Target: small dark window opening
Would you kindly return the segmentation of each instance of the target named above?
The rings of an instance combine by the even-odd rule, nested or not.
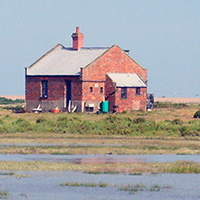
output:
[[[90,87],[90,93],[94,92],[93,91],[93,87]]]
[[[85,110],[86,108],[86,112],[93,112],[94,110],[94,108],[92,107],[86,107]]]
[[[103,93],[103,87],[100,87],[100,93]]]
[[[140,88],[138,86],[136,89],[136,95],[140,95]]]
[[[42,87],[42,96],[40,97],[44,98],[48,98],[48,81],[47,80],[43,80],[41,83]]]
[[[128,88],[125,87],[121,88],[121,99],[127,99],[127,89]]]

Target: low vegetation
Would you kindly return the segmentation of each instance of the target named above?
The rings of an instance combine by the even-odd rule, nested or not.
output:
[[[128,113],[107,114],[98,115],[94,114],[72,113],[74,114],[62,113],[57,114],[51,113],[44,113],[38,114],[32,113],[16,114],[6,111],[0,110],[0,133],[34,133],[32,134],[41,133],[70,134],[81,135],[116,136],[122,135],[129,136],[150,136],[155,137],[159,136],[168,137],[168,136],[177,137],[181,136],[184,137],[188,136],[191,137],[199,136],[200,128],[200,121],[192,118],[198,107],[185,105],[168,104],[168,108],[166,104],[162,105],[156,104],[158,108],[150,112],[137,111]]]
[[[0,170],[17,171],[68,171],[66,170],[75,171],[81,171],[85,173],[101,174],[114,174],[118,173],[129,174],[133,176],[138,174],[149,173],[155,174],[160,173],[193,173],[200,174],[200,164],[196,162],[188,161],[184,161],[168,162],[162,163],[158,162],[152,163],[115,163],[111,164],[103,163],[105,164],[99,163],[83,164],[65,163],[46,162],[42,161],[24,161],[20,162],[14,161],[0,161]],[[19,177],[26,177],[26,175],[19,175]]]
[[[196,118],[200,118],[200,110],[199,110],[195,112],[193,117]]]
[[[10,195],[10,193],[8,191],[4,190],[0,190],[0,199],[7,199]]]
[[[161,185],[156,184],[148,186],[147,186],[142,183],[138,183],[140,184],[130,185],[132,184],[122,185],[117,189],[120,191],[127,191],[131,194],[135,194],[136,192],[143,191],[147,191],[156,192],[160,191],[164,189],[171,189],[172,187],[168,185],[161,186]]]
[[[0,97],[0,105],[16,104],[20,104],[25,102],[24,101],[23,99],[19,99],[13,100],[8,98],[2,97]]]
[[[165,189],[172,189],[172,186],[166,185],[163,186],[158,184],[154,184],[149,186],[144,185],[146,184],[141,183],[133,184],[129,184],[113,185],[109,185],[106,183],[92,183],[88,182],[84,183],[74,182],[64,182],[66,183],[61,183],[60,186],[77,187],[114,187],[118,189],[118,191],[122,191],[129,192],[129,194],[135,194],[135,193],[144,191],[147,192],[158,192]]]
[[[0,153],[21,154],[58,154],[62,155],[73,154],[156,154],[200,154],[200,120],[193,118],[194,113],[200,109],[198,105],[168,105],[165,104],[164,108],[157,108],[149,112],[136,111],[127,113],[107,114],[96,115],[96,114],[70,113],[21,113],[17,114],[7,109],[0,108],[0,141],[5,147],[0,149]],[[18,147],[17,144],[25,144]],[[32,143],[37,144],[36,146],[30,144]],[[4,144],[14,144],[7,146]]]
[[[185,108],[189,107],[189,105],[184,103],[172,103],[160,102],[156,101],[158,102],[154,102],[154,107],[157,108],[173,108],[178,109]]]
[[[128,184],[114,185],[110,185],[106,183],[93,183],[87,182],[83,183],[77,182],[64,182],[66,183],[61,183],[60,186],[75,187],[114,187],[118,189],[118,191],[122,191],[129,192],[129,194],[133,194],[144,191],[147,192],[158,192],[165,189],[172,189],[172,186],[168,185],[164,185],[164,186],[158,184],[148,185],[148,186],[142,183],[132,184]]]
[[[86,183],[72,182],[64,182],[66,183],[61,183],[60,186],[64,186],[77,187],[106,187],[109,185],[105,183],[100,182],[102,183],[90,183],[92,182]]]

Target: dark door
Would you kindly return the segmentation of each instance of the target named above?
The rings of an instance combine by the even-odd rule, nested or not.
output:
[[[66,81],[66,105],[68,108],[69,102],[71,99],[71,81]]]

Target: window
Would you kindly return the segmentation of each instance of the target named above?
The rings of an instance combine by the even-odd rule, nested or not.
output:
[[[94,92],[93,91],[93,87],[90,87],[90,93]]]
[[[125,87],[121,88],[121,99],[127,99],[127,89],[128,88]]]
[[[103,93],[103,87],[100,87],[100,93]]]
[[[93,112],[94,108],[92,107],[85,107],[85,111],[88,112]]]
[[[138,86],[136,89],[136,95],[140,95],[140,88]]]
[[[41,80],[41,88],[42,86],[41,91],[41,95],[42,93],[41,97],[44,98],[48,98],[48,81],[47,80],[43,80],[42,82]]]

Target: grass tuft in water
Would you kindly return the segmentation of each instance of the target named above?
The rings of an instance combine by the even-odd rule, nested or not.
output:
[[[152,191],[160,191],[161,187],[160,185],[156,184],[154,185],[152,185],[149,190]]]
[[[138,176],[142,175],[142,173],[137,172],[139,173],[134,172],[136,173],[129,173],[129,175]]]
[[[86,183],[72,182],[67,182],[65,183],[61,183],[60,186],[64,186],[79,187],[106,187],[109,185],[105,183]]]
[[[170,189],[173,187],[168,185],[164,186],[161,186],[157,184],[152,185],[147,187],[147,186],[142,183],[138,183],[140,184],[131,185],[129,184],[125,185],[121,185],[118,189],[120,191],[126,191],[130,193],[131,194],[135,194],[137,192],[143,191],[158,192],[162,189]]]
[[[5,176],[14,176],[16,174],[13,172],[0,172],[0,175]]]
[[[123,185],[118,188],[119,191],[127,191],[132,194],[134,194],[136,192],[140,191],[144,191],[146,187],[144,184],[140,183],[135,185],[126,184],[128,185]]]
[[[10,195],[10,193],[8,191],[4,190],[0,190],[0,199],[5,199],[9,197]]]
[[[106,170],[104,171],[86,171],[83,173],[92,174],[119,174],[120,172],[108,170],[109,171]]]

